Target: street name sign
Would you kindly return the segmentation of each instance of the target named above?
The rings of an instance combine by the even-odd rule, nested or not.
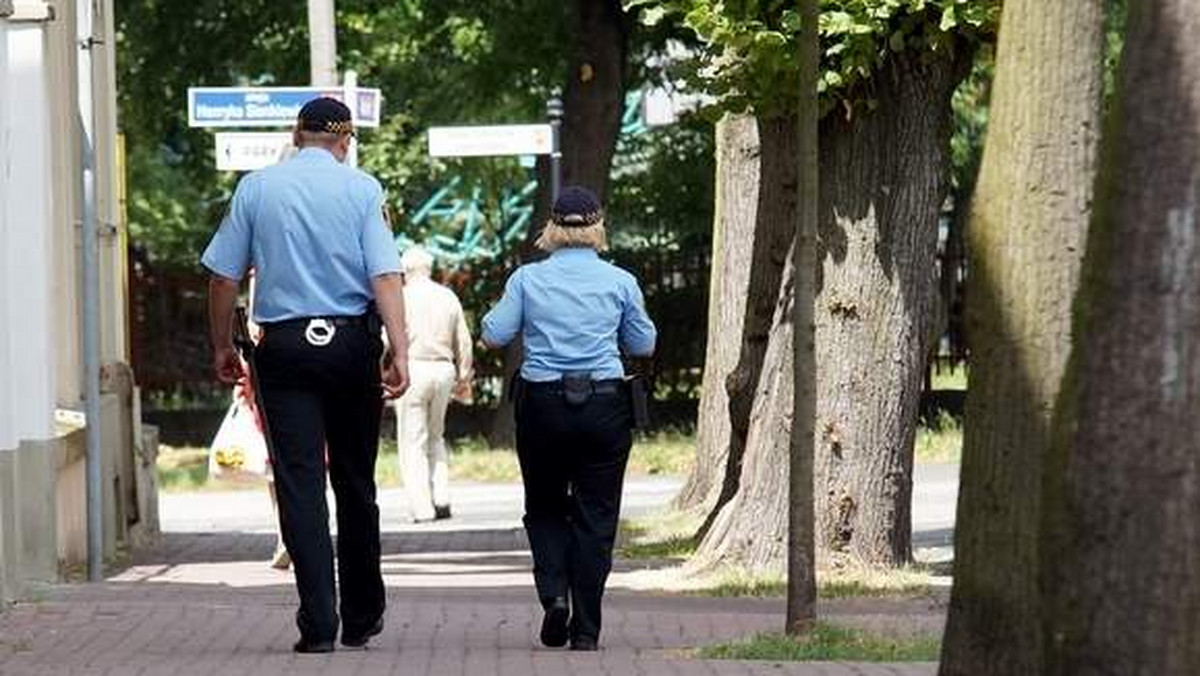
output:
[[[310,100],[323,96],[327,96],[346,102],[347,89],[340,87],[190,87],[188,91],[188,109],[189,127],[284,127],[293,125],[302,106]],[[380,125],[382,96],[378,88],[355,88],[349,91],[353,100],[350,104],[357,126],[376,127]]]
[[[431,127],[428,132],[429,154],[433,157],[467,157],[552,154],[553,135],[551,124],[518,124],[514,125],[440,127]]]
[[[215,154],[217,169],[221,171],[253,171],[275,164],[287,157],[294,148],[291,132],[219,132],[215,134],[216,146]]]

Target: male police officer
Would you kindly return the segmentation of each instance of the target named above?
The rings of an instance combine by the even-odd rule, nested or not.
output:
[[[297,652],[332,652],[339,624],[325,489],[326,463],[337,502],[337,554],[343,646],[360,647],[381,631],[385,600],[380,567],[379,515],[374,477],[383,396],[398,397],[407,387],[407,346],[399,255],[383,216],[383,191],[371,176],[343,165],[353,134],[350,111],[335,99],[319,98],[302,107],[293,137],[299,152],[286,162],[243,177],[237,188],[228,214],[201,259],[211,273],[209,308],[216,374],[222,381],[231,383],[244,375],[232,343],[232,318],[239,281],[251,266],[255,269],[254,319],[264,330],[254,353],[258,386],[272,449],[282,534],[294,564],[299,597]],[[382,345],[372,299],[386,329],[391,349],[381,368]]]

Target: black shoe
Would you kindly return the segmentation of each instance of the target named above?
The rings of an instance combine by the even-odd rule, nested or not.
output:
[[[332,640],[326,641],[312,641],[302,638],[293,645],[293,652],[304,654],[312,654],[331,653],[335,651],[334,643]]]
[[[557,648],[566,645],[568,638],[568,630],[569,608],[567,599],[563,597],[556,598],[546,607],[540,634],[541,641],[545,646]]]
[[[437,520],[451,519],[451,510],[449,505],[444,506],[435,506],[435,514],[434,519]]]
[[[369,639],[381,633],[384,625],[383,619],[381,616],[366,632],[359,634],[350,634],[343,632],[342,641],[342,645],[353,648],[359,648],[363,647],[368,643]]]
[[[598,651],[598,645],[596,639],[584,636],[578,636],[571,639],[570,644],[570,650],[575,651]]]

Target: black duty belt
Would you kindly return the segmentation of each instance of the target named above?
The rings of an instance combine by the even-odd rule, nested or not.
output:
[[[523,386],[529,393],[563,395],[566,389],[562,380],[541,382],[524,381]],[[591,393],[601,395],[613,395],[623,393],[626,387],[624,379],[591,380]]]
[[[363,329],[370,333],[377,333],[381,328],[376,315],[370,313],[359,316],[341,316],[300,318],[265,324],[265,332],[269,334],[281,329],[294,330],[302,330],[305,340],[314,347],[325,347],[331,344],[339,328],[346,328]]]
[[[305,317],[261,324],[265,330],[291,328],[306,329],[313,320],[322,320],[336,327],[367,327],[370,320],[369,314],[354,316]]]

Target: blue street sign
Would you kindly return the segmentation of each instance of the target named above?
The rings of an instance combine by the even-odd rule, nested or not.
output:
[[[350,90],[338,87],[193,87],[188,89],[188,107],[189,127],[285,127],[293,125],[302,106],[309,101],[320,96],[328,96],[344,101],[348,92],[353,103],[349,103],[358,126],[374,127],[380,124],[382,96],[378,88],[357,88]]]

